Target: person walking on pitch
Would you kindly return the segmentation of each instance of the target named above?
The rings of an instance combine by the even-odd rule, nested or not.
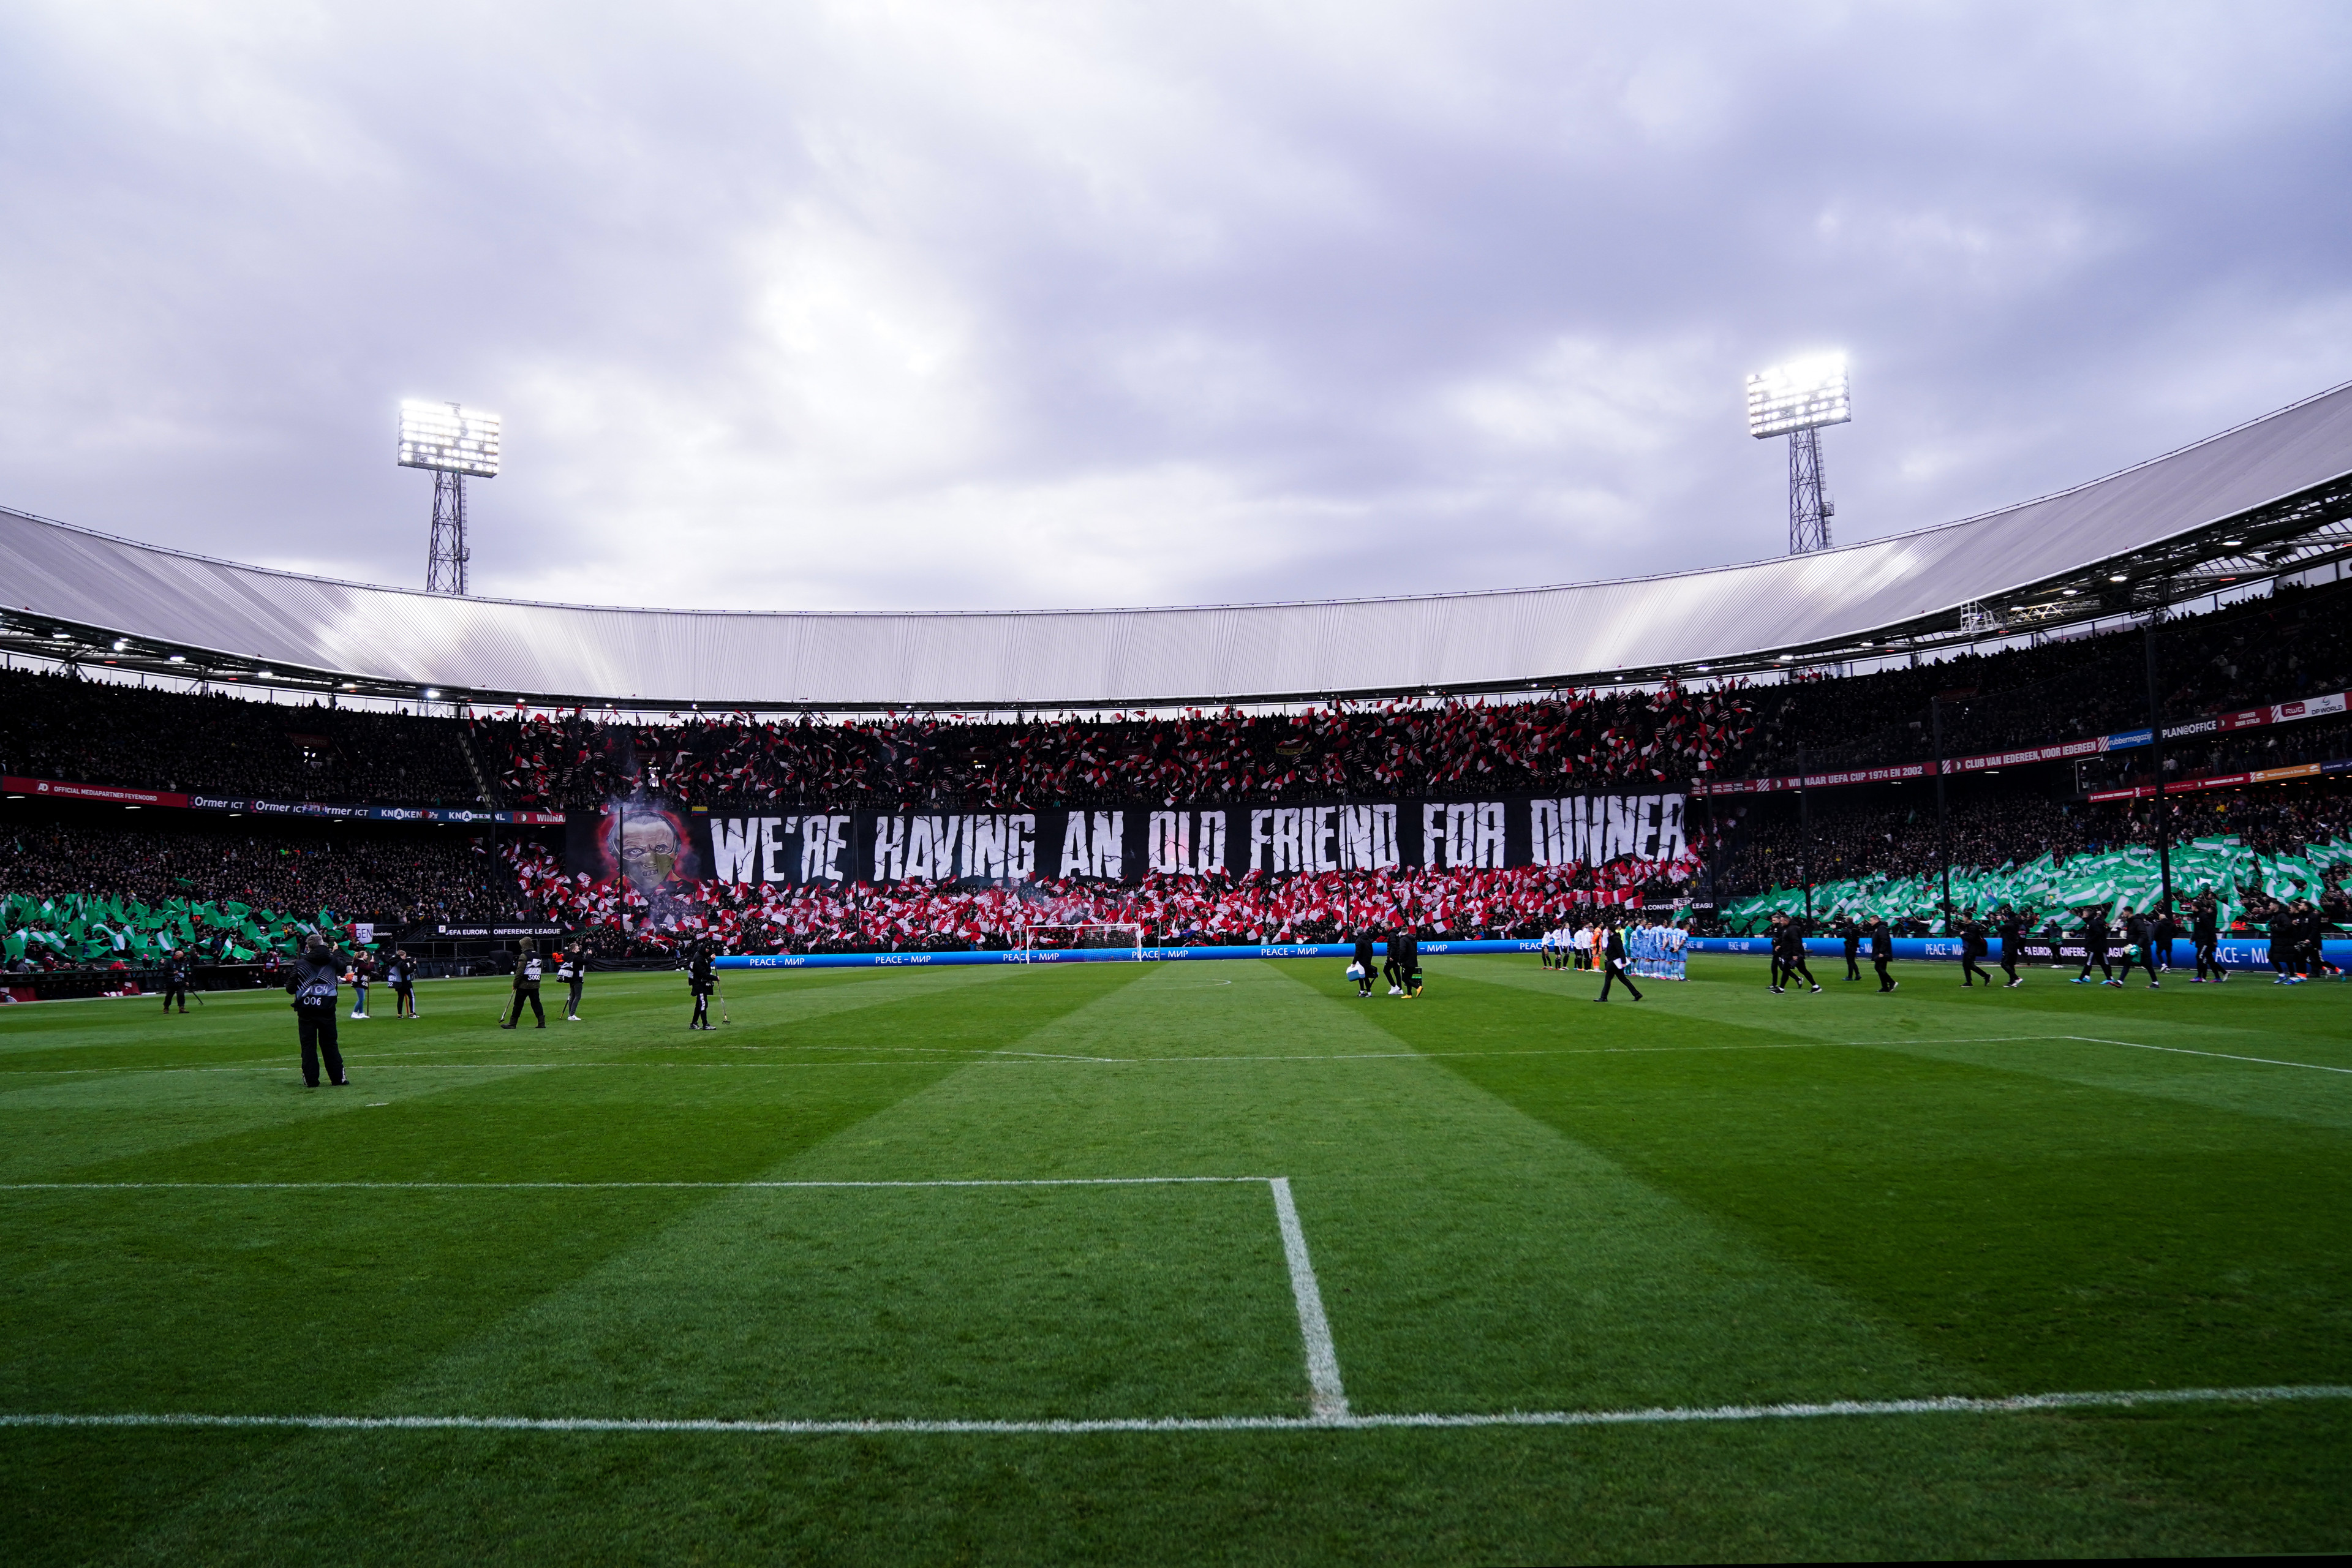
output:
[[[365,1021],[369,1016],[366,1010],[367,990],[373,973],[373,958],[362,949],[353,955],[351,973],[354,1001],[351,1016],[356,1020]]]
[[[2198,896],[2191,907],[2191,939],[2194,949],[2195,967],[2191,984],[2206,984],[2210,967],[2211,983],[2221,984],[2227,978],[2218,957],[2218,911],[2214,896],[2210,892]]]
[[[175,950],[168,956],[164,968],[163,1012],[170,1013],[176,998],[180,1013],[184,1015],[187,1012],[187,994],[190,973],[190,968],[184,950]]]
[[[1862,936],[1860,929],[1850,916],[1842,916],[1838,922],[1838,930],[1842,940],[1847,981],[1857,981],[1862,978],[1858,960]]]
[[[1892,978],[1889,968],[1893,955],[1891,929],[1883,916],[1874,921],[1870,932],[1873,963],[1879,981],[1879,994],[1891,993],[1897,988],[1898,983]]]
[[[1813,994],[1822,989],[1811,974],[1808,964],[1802,924],[1794,920],[1788,920],[1779,932],[1781,948],[1780,963],[1783,986],[1793,984],[1800,975]]]
[[[1600,951],[1605,967],[1603,984],[1596,1002],[1607,1002],[1612,983],[1621,983],[1637,1003],[1643,997],[1626,971],[1624,962],[1626,951],[1622,929],[1613,918],[1605,925],[1605,938]]]
[[[2006,988],[2015,988],[2022,984],[2017,967],[2020,947],[2027,922],[2026,918],[2013,908],[2005,905],[2000,914],[1999,934],[2002,944],[2000,965],[2007,977]]]
[[[2121,983],[2115,978],[2109,958],[2110,936],[2106,915],[2104,908],[2094,908],[2088,910],[2084,920],[2084,937],[2085,956],[2081,973],[2073,984],[2088,984],[2091,968],[2095,966],[2100,970],[2105,985],[2119,986]]]
[[[527,938],[523,941],[514,973],[511,1013],[499,1026],[508,1029],[517,1028],[526,1001],[535,1016],[537,1028],[545,1028],[546,1018],[539,994],[544,969],[533,939]]]
[[[1404,999],[1417,999],[1423,988],[1423,974],[1418,957],[1417,936],[1412,928],[1406,927],[1391,942],[1391,952],[1396,954]]]
[[[1961,930],[1964,988],[1972,988],[1975,978],[1980,976],[1990,987],[1992,983],[1990,974],[1981,966],[1981,961],[1989,952],[1987,931],[1982,922],[1971,915],[1964,921]]]
[[[1357,982],[1359,999],[1369,998],[1372,994],[1372,984],[1376,970],[1375,942],[1371,931],[1368,929],[1360,931],[1355,937],[1350,969]]]
[[[689,989],[693,1001],[693,1011],[689,1025],[689,1029],[710,1030],[714,1027],[709,1021],[709,1000],[716,985],[715,965],[709,946],[702,943],[692,950],[688,965]]]
[[[2126,916],[2123,969],[2117,984],[2127,979],[2136,965],[2145,968],[2149,975],[2149,989],[2159,988],[2156,960],[2154,931],[2156,923],[2151,916],[2141,911]]]

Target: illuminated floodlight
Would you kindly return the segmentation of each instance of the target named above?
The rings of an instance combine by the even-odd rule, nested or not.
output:
[[[1850,421],[1851,416],[1847,365],[1843,354],[1825,354],[1790,362],[1747,377],[1748,422],[1752,437],[1764,438]]]
[[[466,409],[457,404],[406,399],[401,406],[398,465],[486,479],[496,477],[499,470],[501,423],[499,416]]]
[[[471,556],[466,536],[466,479],[496,478],[500,468],[501,420],[495,415],[468,410],[457,404],[406,399],[401,407],[398,464],[434,472],[435,488],[425,591],[463,595],[467,592],[467,564]]]

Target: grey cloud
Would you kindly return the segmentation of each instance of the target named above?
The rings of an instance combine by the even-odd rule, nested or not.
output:
[[[1739,376],[1786,353],[1838,345],[1854,356],[1857,421],[1825,437],[1843,538],[1931,523],[2095,476],[2332,384],[2352,371],[2352,247],[2346,245],[2347,24],[2336,7],[1623,8],[1435,5],[1382,7],[404,8],[398,13],[19,8],[0,23],[0,148],[9,159],[0,284],[12,330],[0,343],[0,501],[152,542],[389,583],[421,582],[425,481],[390,466],[390,420],[401,395],[456,395],[506,415],[509,471],[477,493],[478,586],[527,596],[717,605],[946,607],[1221,600],[1489,586],[1676,569],[1774,553],[1783,534],[1780,454],[1739,430]]]

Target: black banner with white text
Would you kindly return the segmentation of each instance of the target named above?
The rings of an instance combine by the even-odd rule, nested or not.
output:
[[[597,881],[623,879],[646,895],[678,884],[1020,883],[1050,879],[1124,882],[1157,876],[1281,876],[1409,869],[1499,869],[1532,866],[1693,863],[1683,794],[1436,801],[1347,801],[1277,806],[1195,806],[962,813],[780,812],[770,815],[717,814],[654,799],[613,802],[601,812],[573,812],[567,819],[565,871]]]

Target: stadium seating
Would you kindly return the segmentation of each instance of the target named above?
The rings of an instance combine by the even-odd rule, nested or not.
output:
[[[1706,779],[1918,762],[1928,753],[1928,700],[1938,698],[1947,755],[2086,737],[2147,722],[2146,644],[2129,631],[1847,678],[1809,671],[1781,685],[1559,692],[1511,702],[1396,701],[1265,716],[1233,712],[1000,721],[920,715],[822,722],[691,715],[674,723],[590,713],[460,720],[186,694],[16,670],[0,675],[0,763],[11,776],[300,801],[562,810],[641,789],[726,810],[804,804],[837,808],[1005,808],[1670,790]],[[1121,887],[1043,881],[1019,899],[1001,889],[811,891],[712,886],[700,928],[730,942],[800,949],[1003,943],[1036,919],[1141,921],[1159,941],[1324,941],[1350,925],[1413,923],[1427,935],[1535,931],[1592,897],[1754,900],[1794,885],[1916,879],[1939,863],[1928,787],[1813,791],[1809,837],[1787,795],[1694,804],[1689,826],[1708,863],[1647,884],[1621,867],[1399,873],[1216,883],[1153,878]],[[17,896],[12,930],[34,931],[28,904],[78,895],[158,910],[173,900],[229,900],[251,910],[397,921],[537,918],[609,928],[619,911],[559,873],[553,829],[509,829],[495,840],[354,826],[336,834],[233,831],[219,821],[163,830],[23,807],[0,839],[0,895]],[[2295,588],[2166,625],[2159,643],[2168,717],[2342,691],[2352,683],[2352,588]],[[2154,841],[2152,804],[2094,802],[2088,793],[2145,779],[2154,753],[2145,747],[1954,782],[1948,812],[1954,864],[1990,870],[2047,857],[2054,864]],[[2341,787],[2333,781],[2170,801],[2175,841],[2224,833],[2273,856],[2337,842],[2352,828]],[[2352,716],[2189,736],[2167,745],[2167,779],[2352,756]],[[66,943],[32,942],[29,953],[59,963]],[[649,952],[674,945],[676,931],[639,942]]]

